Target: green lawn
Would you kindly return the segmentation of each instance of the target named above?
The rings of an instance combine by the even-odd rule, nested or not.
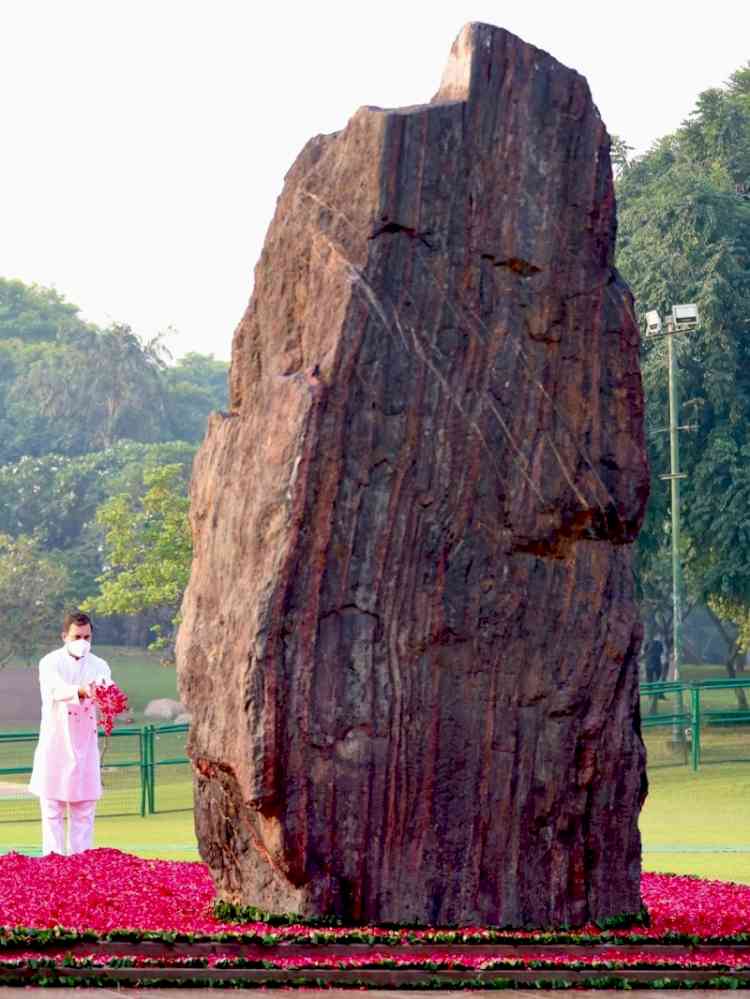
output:
[[[111,668],[113,679],[128,695],[134,723],[139,725],[143,720],[143,712],[149,701],[160,698],[178,699],[176,669],[172,667],[160,665],[159,654],[142,649],[118,646],[94,645],[93,652],[107,661]],[[0,718],[0,731],[22,731],[36,729],[39,723],[26,718],[8,719]],[[12,660],[5,669],[28,670],[30,688],[36,698],[38,690],[36,665],[26,665]]]
[[[643,864],[645,870],[687,874],[750,883],[750,725],[729,726],[705,725],[701,728],[701,766],[697,772],[692,771],[681,752],[675,751],[669,727],[644,729],[648,758],[649,794],[640,819],[644,853]],[[701,710],[737,710],[737,699],[733,689],[701,691]],[[728,678],[722,665],[688,665],[683,668],[683,681],[688,682]],[[657,705],[660,714],[678,710],[676,695],[671,695]],[[653,708],[650,698],[643,697],[641,707],[644,714]],[[689,700],[683,706],[689,711]]]
[[[114,681],[128,694],[131,710],[136,720],[140,720],[149,701],[160,698],[178,699],[176,669],[172,666],[160,666],[158,653],[151,653],[145,650],[105,646],[96,646],[93,651],[109,663]]]
[[[692,874],[750,883],[750,762],[726,762],[702,766],[695,774],[668,749],[670,729],[656,729],[644,732],[649,752],[649,795],[641,817],[645,870]],[[147,856],[174,859],[198,859],[191,812],[185,809],[191,798],[186,766],[159,768],[156,790],[158,808],[174,809],[141,819],[138,815],[101,815],[96,821],[96,845],[121,849]],[[136,725],[142,721],[145,704],[158,697],[177,698],[175,669],[159,666],[158,656],[141,650],[98,645],[94,650],[111,664],[114,679],[129,695]],[[5,812],[12,821],[2,821],[0,800],[0,853],[16,848],[31,853],[39,848],[39,830],[34,800],[19,804],[15,813]],[[717,756],[728,761],[739,753],[750,761],[750,726],[729,730],[704,731],[703,740],[717,745]],[[135,807],[137,773],[121,772],[117,777],[124,789],[110,792],[109,811]],[[726,676],[721,667],[685,667],[686,681]],[[114,740],[107,760],[114,763],[121,753],[131,753],[124,740]],[[164,737],[160,750],[163,758],[180,754]],[[721,691],[721,697],[728,699],[722,708],[736,705],[732,691]],[[31,744],[23,749],[28,756],[34,748]],[[671,710],[666,702],[659,711]],[[100,811],[107,811],[106,798]]]
[[[199,860],[194,830],[192,811],[167,812],[142,818],[136,815],[99,817],[95,826],[95,846],[114,848],[146,857],[181,860]],[[40,851],[40,831],[37,819],[13,823],[0,823],[0,854],[13,850],[37,855]]]
[[[644,870],[669,872],[750,883],[750,764],[725,764],[705,767],[696,774],[684,767],[658,769],[650,774],[650,790],[640,823],[644,847]],[[117,848],[149,857],[190,860],[199,860],[194,833],[192,811],[178,810],[141,818],[137,816],[103,816],[96,821],[96,846]],[[13,849],[34,853],[39,847],[38,820],[29,818],[26,822],[0,823],[0,853]],[[172,784],[166,780],[157,789],[157,805],[161,800],[161,807],[184,806],[189,798],[189,787],[185,781]]]
[[[681,665],[681,677],[684,682],[697,682],[702,680],[729,679],[725,665],[720,663],[701,663],[697,664],[689,663]],[[738,678],[746,678],[750,680],[750,673],[738,673]]]
[[[750,763],[724,763],[704,766],[696,773],[683,766],[649,770],[650,791],[640,821],[644,850],[644,870],[689,874],[750,883]]]
[[[193,828],[192,812],[184,809],[192,798],[187,766],[160,768],[156,792],[157,807],[181,809],[142,818],[138,815],[100,815],[96,824],[96,846],[107,846],[156,857],[197,860],[198,856]],[[115,682],[128,693],[135,726],[144,722],[143,711],[150,700],[166,697],[177,700],[176,670],[159,664],[159,656],[141,649],[95,645],[94,652],[109,662]],[[31,852],[38,851],[40,838],[36,798],[3,803],[0,797],[0,853],[15,849]],[[118,771],[109,776],[104,772],[105,787],[108,779],[114,782],[100,807],[101,812],[137,809],[140,800],[137,769]],[[0,766],[30,766],[35,740],[25,743],[0,745]],[[104,765],[137,758],[137,745],[133,746],[133,737],[111,738]],[[157,745],[157,759],[182,755],[184,736],[161,737]],[[0,731],[36,731],[38,723],[19,720],[0,722]],[[27,775],[6,775],[3,779],[24,784],[28,779]],[[30,674],[30,685],[36,691],[36,666],[26,666]],[[9,668],[21,668],[21,663],[10,663]],[[11,821],[3,821],[3,814]]]

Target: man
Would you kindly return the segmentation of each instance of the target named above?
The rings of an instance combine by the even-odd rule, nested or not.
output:
[[[73,854],[92,848],[96,804],[102,793],[98,744],[96,709],[91,695],[94,683],[111,683],[110,669],[105,661],[91,654],[92,624],[89,616],[77,610],[65,616],[62,634],[64,646],[41,658],[39,666],[42,712],[39,740],[35,752],[29,790],[40,799],[43,854],[65,854],[65,814],[68,809],[68,853]]]
[[[646,647],[645,656],[646,678],[647,682],[656,682],[660,680],[662,676],[662,662],[663,646],[658,638],[653,638]]]

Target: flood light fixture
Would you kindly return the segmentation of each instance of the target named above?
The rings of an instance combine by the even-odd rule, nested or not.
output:
[[[692,303],[673,305],[671,318],[675,331],[680,332],[685,332],[696,329],[699,321],[697,304]]]
[[[646,313],[647,334],[652,336],[660,334],[662,327],[662,322],[658,310],[651,310]]]

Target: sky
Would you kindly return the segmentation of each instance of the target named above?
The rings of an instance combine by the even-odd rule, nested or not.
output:
[[[702,90],[723,84],[734,70],[750,61],[750,4],[729,0],[698,4],[692,0],[483,2],[479,0],[348,0],[0,0],[0,76],[2,144],[0,151],[0,275],[55,288],[97,324],[127,323],[144,339],[171,328],[167,343],[176,358],[195,350],[229,360],[232,336],[252,292],[253,272],[287,169],[310,136],[341,129],[360,105],[401,106],[429,101],[436,90],[453,40],[467,21],[483,21],[504,27],[585,75],[606,125],[640,152],[682,123]]]

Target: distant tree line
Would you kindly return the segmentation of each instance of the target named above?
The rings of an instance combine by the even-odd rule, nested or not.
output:
[[[4,623],[0,646],[0,665],[12,655],[32,657],[57,629],[61,607],[85,601],[97,614],[98,640],[145,645],[155,625],[168,634],[185,585],[191,546],[187,526],[187,488],[192,460],[211,411],[227,408],[227,363],[193,352],[173,364],[161,336],[145,342],[127,326],[118,323],[104,329],[80,319],[79,310],[52,289],[0,278],[0,609]]]

